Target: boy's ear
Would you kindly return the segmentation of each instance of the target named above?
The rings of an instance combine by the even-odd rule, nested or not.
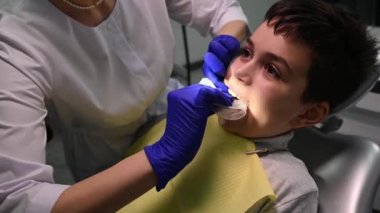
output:
[[[291,120],[290,125],[291,125],[293,129],[310,126],[321,122],[325,119],[329,112],[329,104],[326,102],[321,102],[319,103],[314,103],[309,106],[307,106],[306,110],[299,114],[298,116]]]

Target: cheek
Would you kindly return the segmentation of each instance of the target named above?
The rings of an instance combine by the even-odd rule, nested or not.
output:
[[[276,126],[286,124],[295,117],[298,111],[299,111],[300,105],[297,98],[289,96],[274,97],[266,96],[267,98],[255,115],[258,122],[264,125]]]
[[[266,81],[260,78],[260,81],[256,81],[256,98],[262,102],[263,107],[267,107],[275,109],[279,109],[284,108],[293,107],[299,104],[301,95],[298,89],[302,88],[297,88],[281,83],[274,83],[270,81]]]
[[[299,106],[299,100],[298,96],[294,93],[285,92],[278,88],[274,88],[269,86],[261,85],[260,89],[257,89],[254,93],[248,94],[250,97],[250,101],[248,107],[250,112],[257,122],[263,125],[274,122],[277,120],[286,120],[292,116]]]

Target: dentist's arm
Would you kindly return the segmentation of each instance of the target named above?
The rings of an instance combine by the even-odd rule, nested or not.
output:
[[[110,168],[98,174],[71,186],[62,193],[55,205],[52,212],[114,212],[155,186],[159,190],[165,187],[167,183],[174,177],[193,159],[199,148],[203,137],[207,119],[213,113],[212,109],[214,104],[231,105],[233,98],[229,95],[221,92],[220,90],[197,84],[182,89],[171,92],[168,96],[168,107],[167,122],[164,134],[158,142],[127,158]]]
[[[244,42],[247,37],[250,33],[246,22],[239,20],[234,20],[236,21],[232,21],[225,24],[218,33],[218,35],[229,35],[237,39],[237,41],[241,43]]]

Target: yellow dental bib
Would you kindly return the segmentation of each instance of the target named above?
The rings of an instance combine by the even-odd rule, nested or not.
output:
[[[187,166],[159,192],[153,189],[118,211],[120,213],[135,213],[139,212],[146,213],[177,213],[192,212],[196,213],[251,212],[271,212],[275,197],[273,191],[262,166],[260,160],[256,154],[250,155],[244,153],[248,151],[252,151],[255,147],[254,142],[227,132],[220,127],[216,116],[211,116],[208,121],[202,144],[197,154],[192,162]],[[128,155],[135,153],[143,149],[144,146],[156,142],[163,134],[165,127],[165,120],[152,128],[132,146]]]

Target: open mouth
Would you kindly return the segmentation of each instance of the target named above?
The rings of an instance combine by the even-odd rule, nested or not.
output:
[[[246,115],[247,111],[247,103],[243,100],[242,100],[236,95],[237,94],[230,89],[228,90],[229,94],[234,97],[235,100],[233,102],[231,106],[226,107],[222,107],[215,113],[219,116],[224,119],[229,120],[238,120],[242,118]]]

